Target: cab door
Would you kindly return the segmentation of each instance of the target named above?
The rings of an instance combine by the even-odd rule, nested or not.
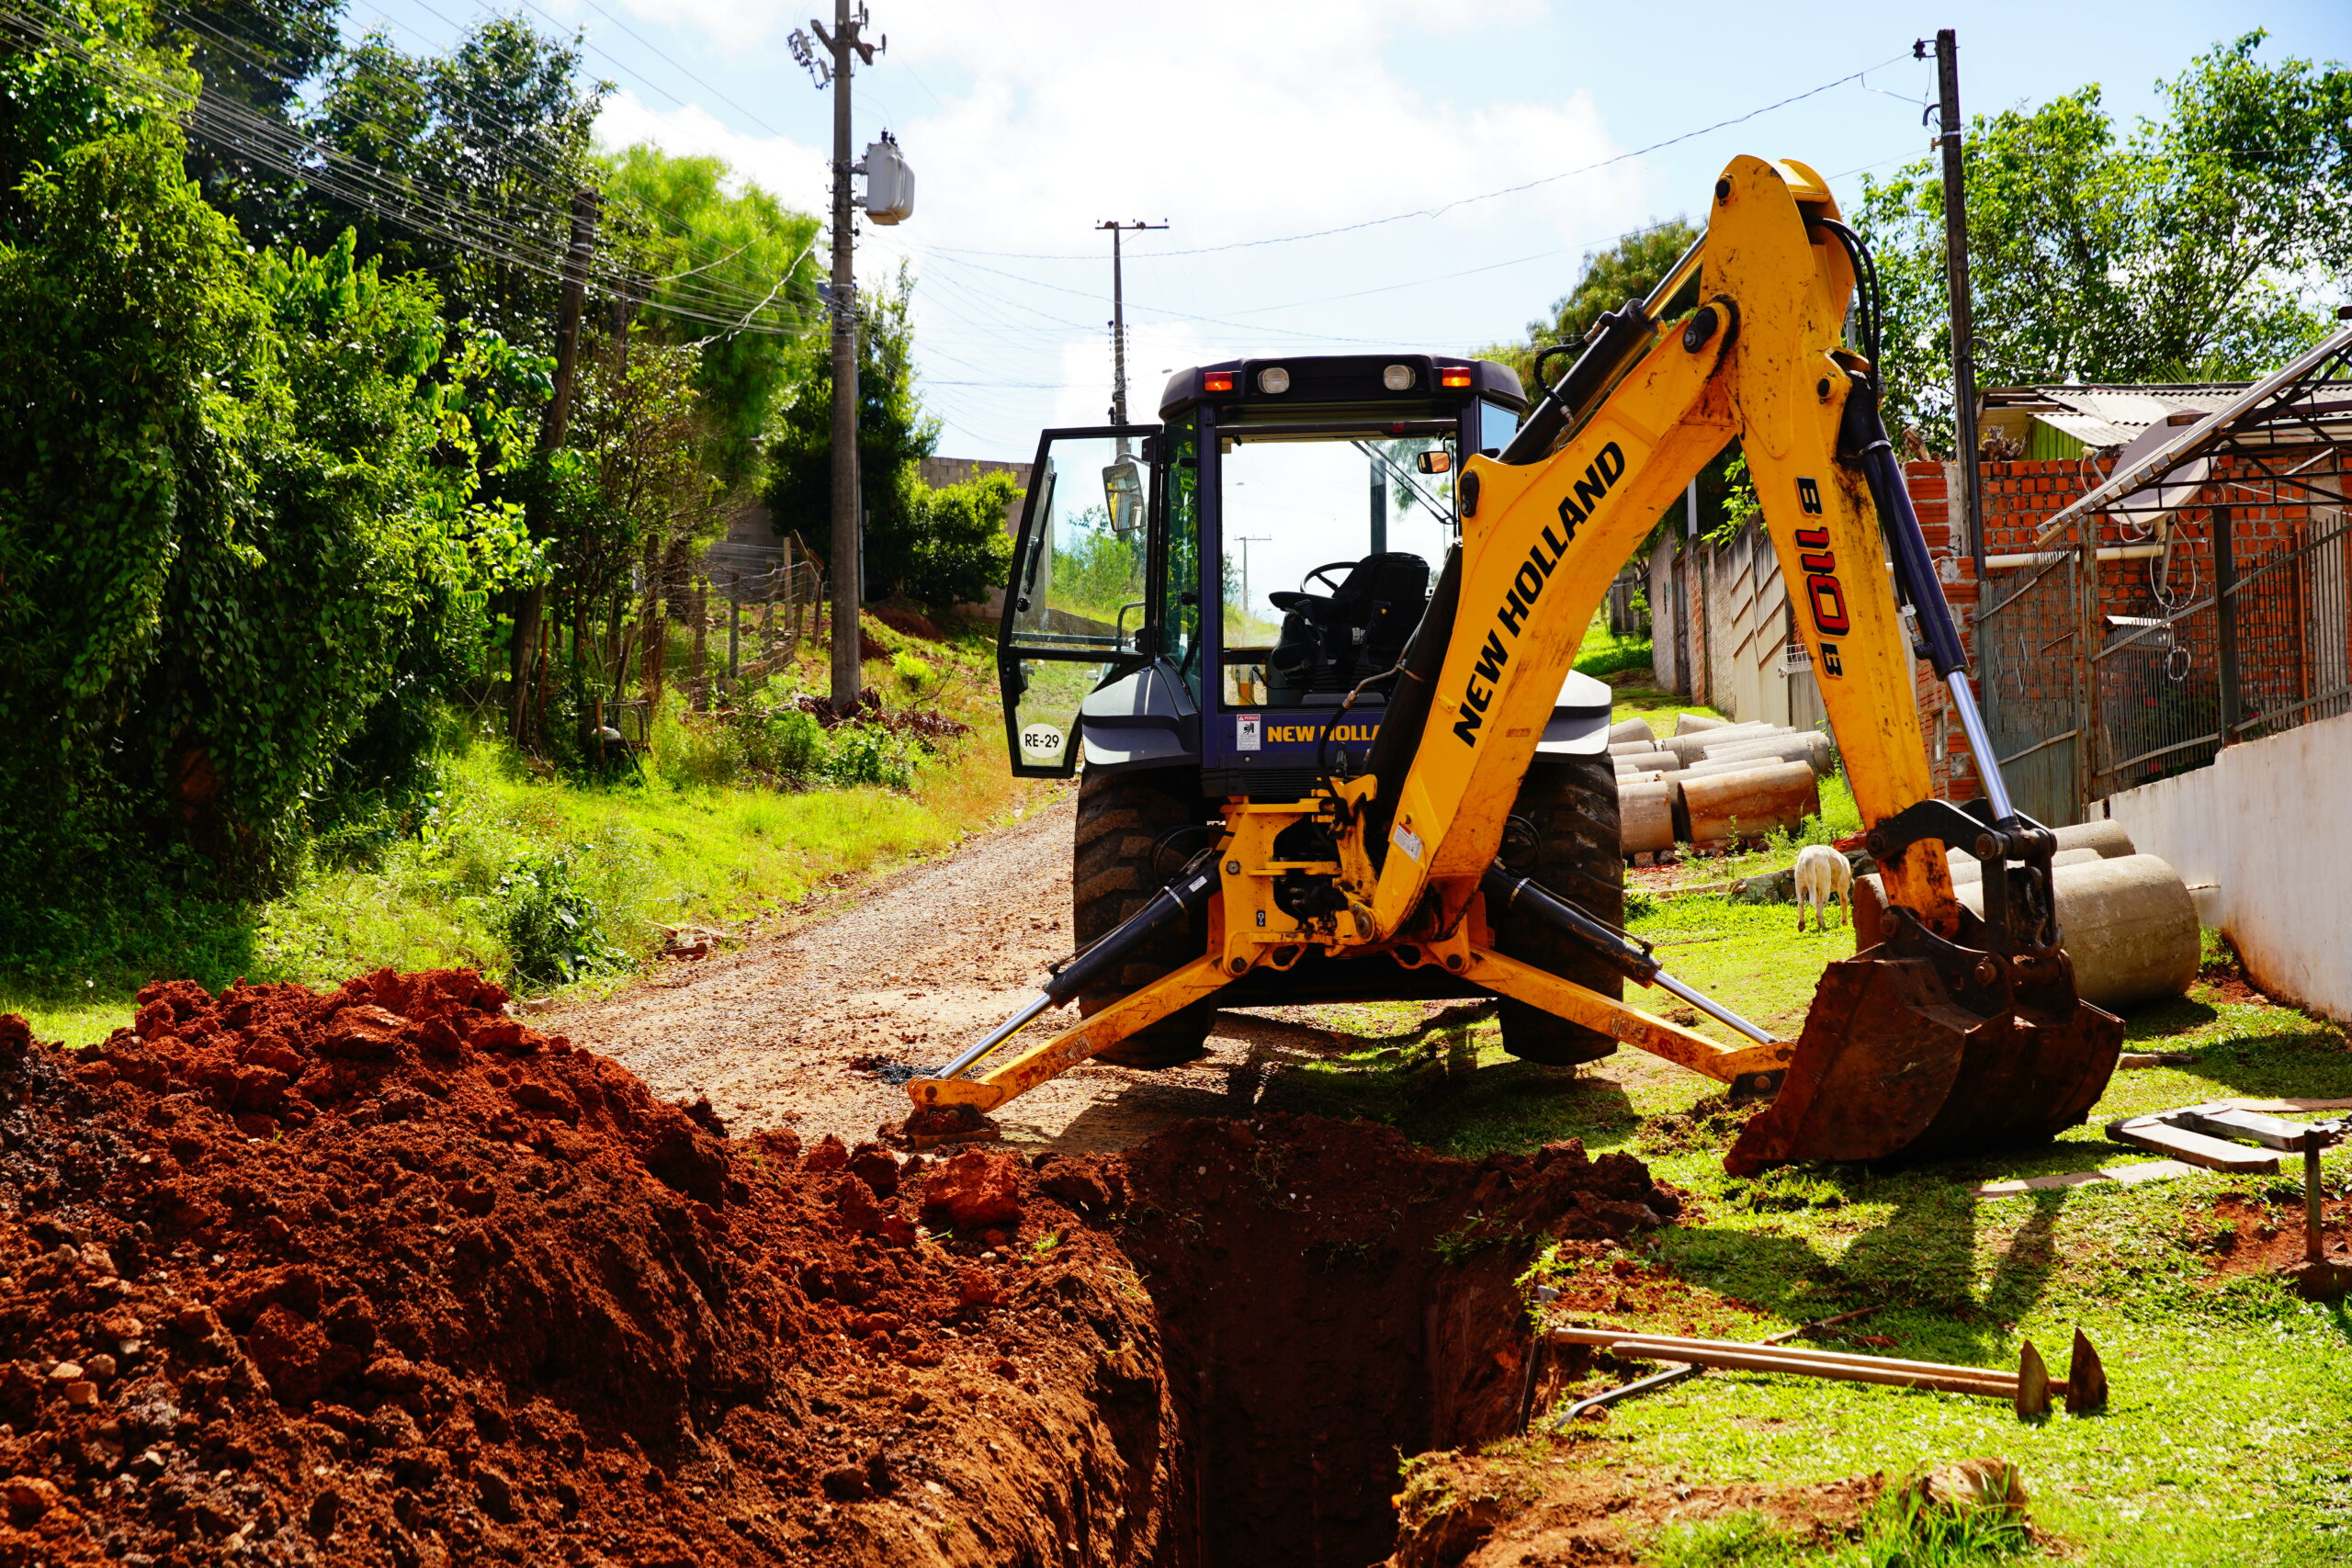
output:
[[[1152,480],[1158,426],[1127,426],[1048,431],[1043,435],[1024,502],[1005,601],[1000,646],[1000,674],[1012,771],[1019,777],[1068,777],[1079,761],[1080,705],[1107,674],[1130,668],[1147,656]]]

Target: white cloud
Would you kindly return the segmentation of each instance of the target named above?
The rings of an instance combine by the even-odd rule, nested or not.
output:
[[[751,136],[733,130],[696,105],[663,112],[649,107],[632,92],[622,90],[607,100],[596,124],[597,138],[604,146],[615,150],[650,141],[676,155],[718,155],[728,163],[737,177],[762,186],[789,207],[822,210],[828,162],[826,151],[785,138]]]
[[[1411,42],[1430,13],[1397,0],[1337,0],[1280,7],[1238,0],[1200,0],[1182,9],[1128,5],[891,0],[876,23],[892,46],[861,79],[860,141],[880,127],[879,103],[910,118],[890,124],[920,177],[918,212],[900,229],[864,231],[861,273],[870,280],[906,255],[916,263],[918,351],[936,381],[996,380],[1001,389],[941,387],[954,445],[1012,456],[1047,422],[1096,423],[1109,400],[1108,267],[972,252],[1108,254],[1100,219],[1170,220],[1170,233],[1130,239],[1131,403],[1137,417],[1152,417],[1162,367],[1251,351],[1363,342],[1460,349],[1512,329],[1528,280],[1570,273],[1577,252],[1645,221],[1653,213],[1637,164],[1550,179],[1619,152],[1588,93],[1544,101],[1491,101],[1474,82],[1413,70]],[[615,99],[599,129],[609,142],[650,138],[676,152],[716,152],[792,205],[820,211],[826,199],[825,155],[813,144],[737,134],[700,109],[659,113],[627,93]],[[808,89],[781,50],[779,12],[733,0],[691,0],[659,13],[698,42],[725,47],[764,38],[794,91]],[[1354,224],[1534,181],[1532,190],[1329,238],[1184,257],[1159,254]],[[1450,33],[1508,47],[1524,2],[1446,19]],[[1327,304],[1330,298],[1419,278],[1443,282]],[[1559,258],[1501,275],[1476,270],[1546,251]]]

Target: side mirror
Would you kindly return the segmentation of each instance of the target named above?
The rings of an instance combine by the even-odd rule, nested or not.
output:
[[[1442,448],[1420,452],[1416,457],[1416,466],[1419,472],[1427,475],[1443,474],[1451,471],[1453,466],[1452,454]]]

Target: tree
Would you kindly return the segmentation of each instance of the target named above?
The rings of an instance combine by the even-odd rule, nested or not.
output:
[[[1006,512],[1019,492],[1012,475],[1000,471],[944,488],[919,487],[914,506],[919,523],[910,545],[901,587],[907,595],[937,611],[978,602],[1004,582],[1011,565],[1012,542],[1005,527]],[[1135,547],[1104,535],[1096,536],[1132,554]]]
[[[38,891],[88,869],[74,861],[139,842],[194,847],[220,878],[252,885],[284,868],[317,803],[335,793],[334,760],[383,701],[432,703],[444,688],[401,680],[477,641],[488,592],[531,563],[511,511],[475,504],[473,468],[435,461],[461,418],[445,407],[437,372],[447,332],[429,286],[379,277],[345,240],[323,254],[254,254],[187,179],[177,130],[160,119],[80,145],[23,184],[29,214],[19,243],[0,247],[0,374],[17,403],[0,431],[0,787],[20,829],[0,836],[0,890]]]
[[[1685,220],[1679,218],[1634,232],[1600,250],[1586,253],[1576,287],[1555,301],[1545,318],[1528,323],[1526,343],[1500,345],[1482,352],[1512,366],[1525,382],[1532,382],[1534,354],[1550,345],[1579,343],[1601,315],[1621,306],[1628,299],[1645,297],[1699,237],[1699,231]]]
[[[343,51],[339,29],[344,0],[186,0],[156,18],[173,43],[186,51],[207,96],[233,106],[246,115],[294,130],[302,113],[300,88]],[[187,164],[210,204],[232,217],[247,238],[258,243],[286,243],[296,238],[286,225],[299,205],[300,183],[251,159],[243,151],[222,142],[191,141]]]
[[[446,56],[410,58],[378,32],[339,54],[326,73],[306,129],[317,139],[375,168],[409,199],[392,204],[424,217],[424,226],[330,194],[307,193],[308,224],[298,231],[316,248],[348,228],[357,232],[361,257],[381,256],[387,275],[419,271],[432,279],[452,319],[469,319],[521,346],[545,347],[552,339],[560,286],[555,276],[570,246],[572,198],[597,185],[592,129],[610,84],[582,79],[578,50],[541,35],[520,17],[492,17],[468,31]]]
[[[1982,385],[2247,378],[2275,367],[2326,330],[2310,281],[2352,268],[2352,69],[2290,58],[2267,66],[2257,59],[2262,32],[2211,48],[2161,88],[2168,112],[2119,138],[2094,84],[2042,105],[1975,118],[1963,150],[1978,378]],[[1883,281],[1890,424],[1916,423],[1949,446],[1951,366],[1939,166],[1923,159],[1881,185],[1866,176],[1858,223],[1872,243]]]
[[[919,463],[935,450],[939,422],[923,414],[914,390],[910,310],[911,275],[902,268],[893,289],[861,294],[858,443],[861,485],[865,511],[865,598],[881,600],[903,590],[914,562],[923,521],[919,502]],[[772,520],[779,532],[797,531],[830,570],[831,399],[830,344],[820,334],[802,345],[802,372],[788,401],[779,410],[769,450],[770,478],[767,493]]]
[[[700,346],[695,383],[711,438],[707,459],[724,483],[753,479],[769,420],[803,366],[802,340],[823,330],[816,287],[821,271],[812,251],[819,226],[814,217],[788,209],[755,184],[729,195],[727,164],[714,157],[677,157],[640,143],[607,161],[605,175],[611,220],[646,288],[644,320],[660,340]]]

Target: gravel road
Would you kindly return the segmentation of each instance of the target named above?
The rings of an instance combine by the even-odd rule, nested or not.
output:
[[[560,1009],[533,1022],[621,1061],[664,1098],[707,1096],[738,1133],[788,1123],[808,1139],[831,1133],[854,1143],[907,1114],[907,1097],[870,1070],[872,1058],[936,1066],[1020,1005],[1050,962],[1070,952],[1069,851],[1076,808],[1067,796],[1003,829],[972,839],[952,854],[831,896],[808,920],[721,957],[667,964],[659,976],[603,1000]],[[1244,1112],[1259,1100],[1281,1060],[1333,1049],[1335,1036],[1272,1010],[1222,1014],[1206,1059],[1151,1074],[1089,1063],[1009,1104],[996,1114],[1008,1139],[1076,1151],[1125,1147],[1187,1116]],[[1049,1014],[1032,1028],[1044,1030],[1066,1014]]]

